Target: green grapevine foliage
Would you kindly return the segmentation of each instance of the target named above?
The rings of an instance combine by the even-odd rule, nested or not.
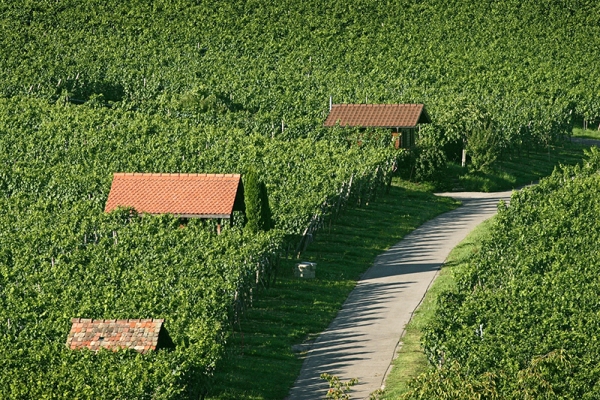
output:
[[[0,398],[76,397],[103,398],[134,397],[176,398],[201,395],[222,353],[232,319],[238,318],[251,299],[253,289],[271,283],[278,253],[298,237],[324,199],[332,199],[351,177],[370,192],[384,181],[393,150],[367,145],[360,148],[330,141],[303,139],[290,141],[216,128],[181,118],[67,104],[48,104],[45,100],[15,97],[0,100],[0,160],[3,167],[0,178],[0,355],[4,361],[0,366],[0,374],[7,384],[0,387]],[[238,226],[228,227],[217,237],[213,223],[193,219],[183,229],[175,216],[138,216],[125,209],[104,215],[103,211],[114,171],[242,173],[255,167],[269,189],[278,230],[249,232]],[[64,346],[72,317],[105,318],[162,318],[176,346],[174,351],[163,350],[144,356],[133,353],[91,355],[84,351],[72,352]]]
[[[468,399],[477,397],[506,399],[539,398],[567,398],[578,399],[597,398],[600,392],[597,384],[600,371],[596,362],[599,356],[596,343],[600,335],[597,311],[600,283],[598,279],[600,225],[597,215],[600,211],[600,151],[593,147],[584,166],[558,168],[552,176],[543,180],[539,185],[513,194],[509,207],[500,206],[498,218],[491,235],[466,269],[457,274],[458,288],[442,296],[436,321],[425,331],[424,348],[434,368],[413,383],[414,389],[406,398],[446,398]]]
[[[389,132],[322,128],[330,95],[336,103],[424,102],[434,122],[421,132],[421,144],[416,156],[415,175],[429,177],[445,163],[444,145],[464,142],[476,165],[483,168],[504,152],[549,143],[569,130],[575,116],[591,121],[600,118],[600,66],[592,57],[600,52],[599,4],[586,0],[501,1],[411,0],[328,2],[306,1],[139,1],[9,0],[0,2],[0,280],[0,398],[196,398],[204,392],[212,370],[217,367],[230,323],[248,306],[253,290],[271,283],[278,254],[285,249],[303,248],[327,215],[335,215],[345,203],[365,204],[389,178],[397,153],[390,148]],[[272,211],[263,215],[276,229],[251,233],[233,226],[216,236],[211,222],[192,221],[182,230],[174,217],[140,217],[124,209],[106,216],[103,211],[113,172],[244,173],[253,167],[262,182]],[[64,345],[71,316],[98,318],[163,318],[177,348],[144,355],[129,352],[94,354],[68,351]],[[536,370],[565,358],[557,352],[529,366]]]

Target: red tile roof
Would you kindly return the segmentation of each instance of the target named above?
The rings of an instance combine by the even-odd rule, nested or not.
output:
[[[96,351],[102,348],[107,349],[116,350],[120,348],[131,348],[141,353],[145,353],[150,350],[156,350],[159,336],[164,319],[149,319],[97,320],[77,318],[73,318],[70,332],[67,339],[67,346],[71,349],[87,348],[91,350]]]
[[[238,196],[242,197],[241,180],[240,174],[161,174],[139,173],[115,173],[105,209],[106,212],[110,212],[119,206],[132,207],[138,211],[153,214],[173,214],[185,217],[214,218],[226,218],[230,216],[234,209],[240,209],[240,200]]]
[[[324,124],[327,127],[331,127],[337,124],[344,127],[375,127],[398,128],[413,128],[419,123],[427,123],[431,122],[423,104],[334,104]]]

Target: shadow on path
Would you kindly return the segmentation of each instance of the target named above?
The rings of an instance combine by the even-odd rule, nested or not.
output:
[[[289,394],[287,400],[311,400],[324,398],[329,385],[318,376],[324,372],[338,376],[344,381],[358,377],[359,383],[351,389],[352,399],[368,399],[370,393],[381,387],[404,329],[451,250],[478,224],[495,214],[500,199],[509,200],[511,192],[496,193],[453,193],[441,194],[461,200],[463,205],[424,224],[403,238],[404,239],[376,258],[373,266],[364,273],[336,316],[327,329],[321,333],[308,352],[300,373]]]

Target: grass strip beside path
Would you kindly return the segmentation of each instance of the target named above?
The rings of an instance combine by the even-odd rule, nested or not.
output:
[[[430,186],[413,184],[395,179],[388,195],[383,195],[365,207],[347,209],[330,230],[325,228],[302,256],[301,261],[313,261],[317,263],[316,279],[302,280],[293,277],[293,269],[296,259],[283,260],[281,275],[275,287],[263,291],[255,296],[253,308],[248,310],[240,327],[236,327],[230,339],[224,361],[220,363],[215,374],[214,385],[207,399],[284,399],[300,371],[303,356],[312,340],[329,325],[361,275],[373,264],[375,257],[397,242],[408,233],[439,214],[456,208],[458,204],[453,200],[432,195]]]
[[[589,139],[600,140],[600,129],[583,129],[583,128],[579,126],[580,127],[575,127],[573,130],[573,137],[584,138]]]
[[[248,310],[241,325],[234,329],[227,347],[225,357],[215,370],[214,383],[207,397],[212,400],[281,399],[286,397],[301,368],[302,358],[311,342],[325,329],[335,316],[362,273],[372,265],[375,257],[426,221],[457,206],[454,200],[433,196],[434,184],[415,184],[395,179],[390,193],[382,196],[365,207],[347,209],[330,231],[319,232],[316,240],[303,255],[301,260],[318,262],[315,280],[300,280],[293,277],[293,265],[300,260],[293,259],[283,260],[279,279],[275,287],[256,294],[253,308]],[[583,149],[589,147],[567,142],[559,146],[551,146],[548,152],[533,152],[518,159],[501,161],[497,169],[487,172],[471,172],[459,166],[452,166],[446,171],[443,185],[436,184],[435,189],[478,191],[506,190],[527,184],[551,173],[557,164],[577,164],[583,157]],[[403,346],[388,381],[387,398],[394,398],[405,389],[408,379],[426,368],[427,362],[421,350],[419,329],[425,324],[421,318],[432,318],[435,295],[446,287],[451,287],[452,283],[450,271],[458,266],[462,259],[477,249],[474,244],[487,225],[482,225],[455,250],[407,329]]]
[[[543,177],[550,175],[557,164],[574,165],[582,161],[584,149],[590,146],[565,141],[555,145],[551,145],[546,149],[535,151],[524,151],[519,155],[504,158],[495,162],[493,166],[484,171],[470,171],[468,167],[464,168],[459,164],[449,162],[447,167],[435,184],[436,191],[471,191],[492,192],[509,190],[533,183]]]
[[[454,272],[458,270],[463,266],[480,250],[482,242],[490,233],[490,229],[493,223],[493,217],[479,225],[456,247],[452,251],[443,267],[407,326],[402,340],[402,344],[397,354],[397,358],[393,361],[391,370],[386,380],[384,399],[397,399],[409,389],[409,382],[420,374],[425,372],[429,366],[426,356],[421,347],[421,337],[424,327],[430,323],[435,317],[438,296],[443,292],[453,289],[455,285]]]

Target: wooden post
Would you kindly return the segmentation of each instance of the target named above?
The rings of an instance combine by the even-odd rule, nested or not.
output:
[[[335,219],[336,218],[337,219],[340,209],[342,201],[342,197],[344,196],[345,186],[346,185],[344,182],[339,192],[337,204],[334,211],[332,213]]]
[[[220,235],[221,233],[221,221],[222,223],[221,219],[218,219],[217,222],[217,234]]]
[[[352,174],[349,182],[348,187],[346,198],[346,199],[350,199],[349,198],[351,194],[352,187],[354,174]]]
[[[462,159],[461,166],[464,168],[466,165],[466,149],[463,148],[462,153]]]

